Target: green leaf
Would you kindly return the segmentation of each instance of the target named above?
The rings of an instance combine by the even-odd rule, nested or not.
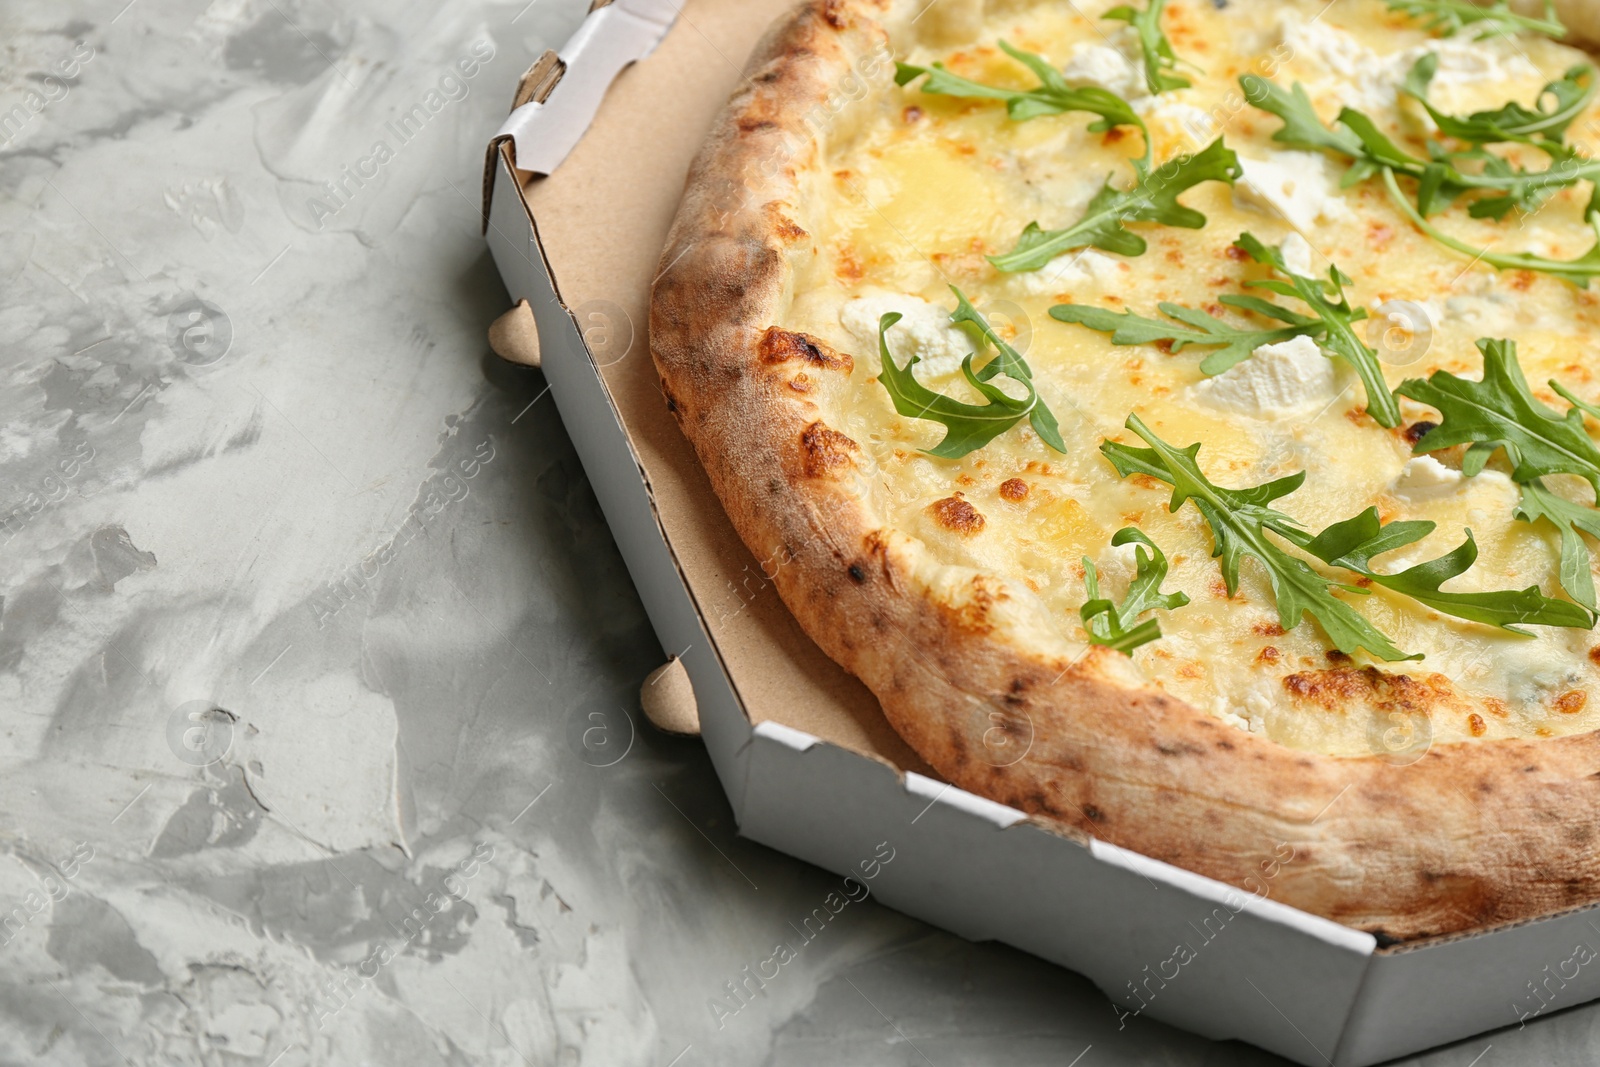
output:
[[[1330,128],[1318,117],[1304,87],[1296,82],[1289,91],[1258,75],[1246,73],[1239,80],[1246,98],[1251,105],[1274,115],[1282,120],[1283,126],[1272,134],[1272,140],[1290,147],[1316,151],[1327,151],[1358,159],[1363,153],[1362,141],[1349,131]]]
[[[1427,92],[1438,65],[1438,53],[1428,52],[1419,58],[1408,73],[1402,87],[1404,92],[1418,100],[1444,135],[1473,143],[1532,142],[1535,137],[1560,142],[1573,121],[1587,108],[1597,89],[1593,67],[1586,64],[1572,66],[1561,78],[1544,86],[1532,110],[1512,101],[1496,111],[1480,111],[1462,117],[1443,114],[1428,101]],[[1550,102],[1548,109],[1544,105],[1547,97]]]
[[[1189,603],[1189,598],[1182,591],[1165,594],[1159,589],[1168,572],[1167,559],[1159,548],[1139,529],[1128,527],[1117,532],[1111,543],[1115,546],[1136,542],[1136,572],[1121,607],[1101,596],[1096,568],[1088,557],[1084,557],[1085,583],[1089,599],[1080,609],[1080,616],[1088,632],[1090,643],[1106,646],[1129,655],[1138,647],[1160,637],[1161,633],[1156,618],[1138,622],[1138,616],[1150,610],[1174,610]]]
[[[1519,269],[1545,273],[1581,288],[1587,288],[1589,279],[1600,276],[1600,210],[1590,210],[1587,220],[1596,237],[1596,243],[1583,254],[1571,260],[1556,260],[1530,253],[1497,253],[1490,250],[1477,248],[1445,233],[1425,220],[1401,193],[1391,172],[1384,171],[1384,180],[1393,203],[1412,223],[1433,240],[1478,262],[1483,262],[1502,270]]]
[[[1517,14],[1505,0],[1495,0],[1491,3],[1476,3],[1471,0],[1389,0],[1388,8],[1424,20],[1426,28],[1446,38],[1464,30],[1478,39],[1509,35],[1524,31],[1539,33],[1557,39],[1564,38],[1566,30],[1556,16],[1551,0],[1545,1],[1543,18],[1538,18]]]
[[[1440,412],[1442,421],[1415,443],[1416,452],[1427,453],[1465,443],[1504,449],[1513,467],[1512,478],[1523,485],[1550,474],[1570,474],[1583,478],[1600,493],[1600,452],[1586,430],[1582,411],[1574,407],[1561,416],[1533,396],[1519,365],[1514,341],[1483,338],[1476,343],[1483,355],[1484,368],[1482,381],[1467,380],[1445,371],[1437,371],[1426,380],[1408,379],[1397,389],[1398,394],[1431,406]]]
[[[1600,540],[1600,510],[1567,500],[1546,488],[1542,482],[1536,479],[1522,486],[1517,517],[1531,523],[1544,519],[1556,527],[1560,536],[1559,580],[1562,587],[1572,598],[1592,612],[1596,611],[1596,594],[1592,573],[1593,565],[1591,553],[1581,533]]]
[[[1103,17],[1127,22],[1136,32],[1142,52],[1146,83],[1151,94],[1191,86],[1190,81],[1174,72],[1177,60],[1170,42],[1160,27],[1160,19],[1166,0],[1149,0],[1143,11],[1127,6],[1120,6],[1106,12]]]
[[[1351,161],[1342,183],[1347,186],[1380,174],[1392,184],[1392,174],[1402,174],[1419,182],[1418,209],[1424,217],[1468,193],[1486,198],[1472,207],[1476,216],[1500,217],[1513,206],[1525,211],[1536,209],[1553,191],[1600,178],[1600,161],[1580,157],[1555,140],[1524,140],[1552,156],[1552,166],[1539,172],[1512,167],[1505,159],[1478,148],[1466,152],[1438,153],[1430,160],[1419,159],[1396,146],[1367,115],[1345,107],[1336,120],[1341,128],[1329,127],[1319,119],[1304,88],[1297,83],[1290,92],[1252,73],[1239,78],[1249,103],[1280,118],[1284,123],[1271,139],[1294,148],[1330,152]],[[1468,162],[1481,165],[1481,169],[1469,174],[1457,165]]]
[[[1089,246],[1128,256],[1142,255],[1146,248],[1145,240],[1125,228],[1125,223],[1152,222],[1192,229],[1204,227],[1206,216],[1177,202],[1178,195],[1205,181],[1221,181],[1231,185],[1241,174],[1236,155],[1218,139],[1197,154],[1176,156],[1152,171],[1144,161],[1133,160],[1136,180],[1131,190],[1118,190],[1108,181],[1089,203],[1080,221],[1060,230],[1046,231],[1031,221],[1010,253],[988,257],[996,268],[1005,272],[1037,270],[1061,253]]]
[[[1471,530],[1465,530],[1465,541],[1448,554],[1389,575],[1372,569],[1371,559],[1422,540],[1436,528],[1431,521],[1405,521],[1381,524],[1376,507],[1370,507],[1353,518],[1336,523],[1312,538],[1298,530],[1276,530],[1308,553],[1326,563],[1358,573],[1375,584],[1411,598],[1439,612],[1470,621],[1496,626],[1518,634],[1528,635],[1519,625],[1540,625],[1585,628],[1594,626],[1594,614],[1577,604],[1544,596],[1535,585],[1521,590],[1470,592],[1445,592],[1441,584],[1468,571],[1479,554]]]
[[[1325,329],[1319,343],[1324,350],[1351,366],[1362,380],[1367,396],[1367,411],[1382,427],[1393,428],[1400,424],[1399,406],[1389,389],[1376,353],[1355,332],[1353,324],[1368,317],[1365,309],[1352,309],[1342,289],[1352,281],[1335,266],[1330,266],[1326,280],[1296,274],[1290,271],[1279,250],[1265,245],[1251,234],[1244,232],[1234,244],[1256,261],[1270,266],[1287,278],[1287,282],[1272,279],[1249,281],[1246,285],[1297,298],[1307,304]]]
[[[1462,471],[1470,477],[1479,473],[1492,453],[1503,449],[1513,467],[1512,478],[1522,485],[1517,517],[1532,523],[1543,519],[1555,526],[1561,537],[1559,583],[1572,598],[1593,612],[1597,606],[1589,551],[1580,532],[1600,539],[1600,510],[1570,501],[1546,488],[1541,479],[1554,473],[1581,477],[1600,494],[1600,453],[1584,426],[1584,413],[1595,414],[1595,407],[1580,401],[1556,382],[1549,384],[1573,406],[1562,416],[1533,396],[1517,359],[1514,341],[1484,338],[1476,342],[1485,357],[1482,381],[1471,381],[1440,370],[1425,381],[1415,378],[1402,383],[1399,394],[1432,406],[1441,413],[1441,423],[1415,443],[1415,451],[1424,453],[1461,444],[1470,444]]]
[[[914,377],[911,369],[919,360],[914,354],[903,369],[897,365],[888,347],[887,333],[903,316],[890,312],[880,318],[879,345],[883,369],[878,379],[889,392],[894,408],[900,415],[937,422],[947,429],[945,436],[928,454],[952,460],[969,454],[1027,418],[1040,438],[1057,452],[1066,452],[1054,416],[1035,391],[1030,367],[1016,350],[1004,342],[957,288],[951,286],[959,304],[950,319],[975,337],[979,351],[992,344],[997,352],[981,369],[973,370],[977,351],[964,358],[961,370],[969,385],[988,402],[984,404],[965,403],[929,389]],[[1015,399],[991,383],[1000,374],[1025,386],[1027,397]]]
[[[1268,530],[1324,563],[1353,572],[1367,582],[1387,588],[1442,613],[1520,633],[1522,624],[1591,628],[1596,617],[1584,607],[1545,596],[1537,589],[1455,593],[1443,591],[1441,585],[1471,569],[1478,551],[1470,529],[1463,544],[1445,555],[1390,575],[1372,569],[1373,558],[1420,541],[1436,527],[1428,521],[1381,522],[1374,506],[1313,536],[1293,519],[1267,505],[1297,489],[1304,482],[1305,472],[1242,490],[1225,489],[1212,484],[1197,467],[1198,443],[1180,451],[1162,441],[1134,415],[1126,425],[1153,447],[1144,450],[1107,441],[1100,448],[1121,474],[1144,473],[1173,485],[1172,511],[1192,499],[1210,526],[1229,595],[1237,589],[1239,561],[1248,554],[1265,568],[1278,602],[1280,624],[1287,630],[1308,616],[1318,622],[1338,649],[1349,654],[1359,647],[1386,661],[1415,658],[1399,651],[1359,613],[1333,595],[1332,590],[1366,591],[1328,579],[1266,537]]]
[[[1321,575],[1268,537],[1268,530],[1298,529],[1292,518],[1267,506],[1298,488],[1304,480],[1305,472],[1245,489],[1227,489],[1214,485],[1197,466],[1198,442],[1180,450],[1164,442],[1134,414],[1125,425],[1152,447],[1137,448],[1106,440],[1100,449],[1122,477],[1141,472],[1173,485],[1170,511],[1192,500],[1212,531],[1214,550],[1230,596],[1238,589],[1240,563],[1248,555],[1264,569],[1275,595],[1280,625],[1289,630],[1307,617],[1319,624],[1338,650],[1349,653],[1363,648],[1379,659],[1390,661],[1421,658],[1401,651],[1358,612],[1333,594],[1334,588],[1361,594],[1366,590],[1339,584]]]
[[[1065,304],[1053,306],[1048,313],[1058,321],[1081,324],[1091,329],[1111,334],[1112,345],[1164,343],[1176,354],[1188,345],[1217,348],[1202,361],[1199,369],[1208,376],[1220,373],[1249,357],[1259,346],[1276,343],[1304,334],[1319,339],[1325,331],[1320,321],[1253,297],[1224,295],[1220,299],[1223,304],[1258,313],[1290,325],[1275,327],[1237,327],[1206,312],[1166,302],[1158,303],[1159,310],[1177,323],[1140,316],[1132,312],[1118,313],[1087,305]]]
[[[1027,90],[1015,90],[991,86],[950,73],[940,62],[927,67],[896,63],[896,84],[904,86],[920,77],[927,76],[921,88],[924,93],[962,98],[992,99],[1006,102],[1009,117],[1015,121],[1075,112],[1087,112],[1101,117],[1088,127],[1091,131],[1104,132],[1116,126],[1132,126],[1146,136],[1148,154],[1148,137],[1145,124],[1127,101],[1111,91],[1095,86],[1075,87],[1069,85],[1060,71],[1041,56],[1015,48],[1001,40],[998,45],[1005,53],[1029,69],[1041,81],[1037,87]]]
[[[1032,370],[1020,354],[1000,337],[988,322],[970,303],[961,291],[952,285],[951,289],[957,299],[957,309],[951,316],[951,321],[971,333],[975,333],[995,349],[997,356],[977,372],[978,379],[987,382],[998,374],[1023,383],[1033,390]],[[1037,397],[1029,414],[1030,424],[1038,436],[1055,451],[1065,454],[1066,447],[1061,437],[1057,421],[1043,399]]]

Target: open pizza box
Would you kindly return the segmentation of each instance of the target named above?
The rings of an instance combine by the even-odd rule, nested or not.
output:
[[[743,835],[842,875],[858,874],[886,841],[896,857],[870,883],[881,902],[971,939],[1001,941],[1082,973],[1104,990],[1122,1027],[1155,1018],[1215,1039],[1238,1038],[1303,1064],[1360,1067],[1599,998],[1600,928],[1594,910],[1416,944],[1381,947],[1372,936],[1274,902],[1270,892],[1251,894],[1096,840],[1037,825],[1024,814],[942,783],[889,727],[871,693],[818,650],[784,608],[771,581],[773,561],[757,561],[739,540],[663,401],[645,337],[649,289],[691,160],[759,35],[794,0],[684,0],[601,0],[561,53],[546,53],[521,80],[511,117],[489,145],[484,185],[485,235],[513,301],[528,301],[546,380],[664,649],[687,669],[702,735]]]

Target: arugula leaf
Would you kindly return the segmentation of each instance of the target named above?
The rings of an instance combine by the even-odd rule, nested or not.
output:
[[[1547,383],[1552,390],[1574,407],[1596,419],[1600,419],[1600,406],[1583,401],[1572,393],[1557,381],[1553,379]]]
[[[1351,157],[1359,157],[1363,150],[1362,142],[1350,132],[1329,127],[1319,118],[1303,85],[1297,82],[1288,90],[1259,75],[1245,74],[1238,80],[1249,104],[1281,119],[1284,125],[1272,134],[1272,140],[1295,148],[1329,151]]]
[[[1536,479],[1522,486],[1516,517],[1532,524],[1543,518],[1557,528],[1560,537],[1559,584],[1576,601],[1592,612],[1596,611],[1596,592],[1593,580],[1591,554],[1580,533],[1585,533],[1600,540],[1600,510],[1570,501],[1552,492]]]
[[[1450,553],[1390,575],[1376,571],[1370,565],[1372,558],[1418,542],[1436,529],[1434,522],[1417,520],[1381,524],[1376,507],[1370,507],[1357,516],[1331,525],[1313,538],[1299,530],[1273,529],[1324,563],[1356,572],[1375,584],[1400,593],[1442,613],[1528,635],[1518,624],[1589,628],[1596,622],[1592,613],[1577,604],[1544,596],[1535,585],[1524,589],[1475,592],[1445,592],[1440,585],[1468,571],[1477,559],[1478,551],[1471,529],[1465,531],[1466,540]]]
[[[1066,452],[1053,415],[1035,390],[1030,368],[1016,350],[1004,342],[957,288],[951,286],[959,304],[951,319],[977,336],[980,351],[986,342],[995,346],[997,354],[979,370],[972,369],[977,350],[963,360],[961,369],[969,385],[987,400],[986,404],[968,404],[927,388],[913,376],[912,367],[920,360],[913,354],[903,369],[896,364],[887,344],[887,332],[903,317],[898,313],[887,313],[880,318],[879,345],[883,368],[878,379],[889,392],[894,408],[900,415],[937,422],[947,429],[945,436],[928,454],[947,459],[959,458],[983,446],[1027,417],[1043,441],[1057,452]],[[1025,386],[1027,396],[1015,399],[990,382],[997,375],[1003,375]]]
[[[1466,443],[1488,446],[1478,453],[1484,460],[1496,448],[1504,449],[1513,466],[1512,479],[1525,484],[1550,474],[1571,474],[1584,478],[1600,494],[1600,452],[1584,427],[1583,412],[1574,406],[1561,416],[1533,396],[1516,357],[1514,341],[1483,338],[1475,342],[1483,355],[1483,380],[1467,380],[1445,371],[1437,371],[1426,380],[1408,379],[1396,390],[1401,395],[1436,408],[1443,420],[1415,443],[1415,451],[1423,454]]]
[[[1342,289],[1353,282],[1335,266],[1330,266],[1327,280],[1296,274],[1290,270],[1278,250],[1265,245],[1251,234],[1244,232],[1234,244],[1256,261],[1271,267],[1290,280],[1269,279],[1249,281],[1246,285],[1297,298],[1307,304],[1326,329],[1318,344],[1351,366],[1362,380],[1367,396],[1367,411],[1382,427],[1393,428],[1401,423],[1398,403],[1390,392],[1376,353],[1356,333],[1352,324],[1367,317],[1366,309],[1352,309]]]
[[[1338,650],[1350,653],[1362,648],[1381,660],[1392,661],[1421,658],[1401,651],[1356,610],[1332,594],[1335,589],[1365,595],[1366,590],[1331,581],[1267,537],[1267,530],[1297,529],[1292,518],[1267,506],[1298,488],[1306,478],[1304,472],[1245,489],[1226,489],[1215,485],[1198,469],[1198,442],[1180,450],[1164,442],[1135,415],[1130,415],[1125,425],[1152,447],[1139,448],[1105,440],[1100,449],[1122,477],[1141,472],[1174,486],[1169,509],[1176,512],[1186,501],[1193,501],[1213,533],[1214,550],[1230,597],[1238,589],[1240,561],[1249,555],[1265,570],[1276,599],[1280,625],[1289,630],[1307,616],[1317,622]]]
[[[1586,109],[1597,89],[1593,67],[1587,64],[1572,66],[1559,80],[1545,84],[1532,110],[1512,101],[1496,111],[1475,112],[1466,116],[1453,116],[1442,113],[1427,100],[1427,93],[1438,64],[1438,53],[1428,52],[1419,58],[1406,76],[1401,90],[1418,100],[1444,135],[1473,143],[1532,142],[1533,137],[1560,142],[1570,125]],[[1549,109],[1543,105],[1547,97],[1551,98]]]
[[[971,333],[976,332],[979,337],[995,348],[996,356],[976,373],[978,380],[987,382],[999,374],[1024,383],[1033,392],[1032,370],[1020,354],[997,334],[988,322],[953,284],[950,288],[957,298],[958,308],[951,316],[951,321]],[[1030,423],[1036,434],[1053,450],[1065,454],[1066,447],[1060,435],[1057,420],[1042,398],[1037,398],[1029,414]]]
[[[1210,482],[1197,466],[1198,443],[1180,451],[1162,441],[1133,414],[1126,425],[1153,447],[1145,450],[1107,441],[1100,448],[1120,474],[1143,473],[1173,485],[1171,511],[1192,499],[1210,527],[1229,596],[1237,590],[1239,562],[1246,554],[1265,567],[1277,601],[1280,624],[1287,630],[1308,616],[1317,622],[1339,650],[1349,653],[1361,648],[1386,661],[1423,658],[1401,652],[1363,616],[1333,594],[1334,589],[1364,594],[1368,590],[1332,581],[1266,537],[1268,530],[1323,562],[1358,574],[1365,582],[1390,589],[1442,613],[1524,634],[1520,624],[1591,628],[1596,616],[1578,605],[1544,596],[1537,588],[1460,593],[1442,591],[1441,584],[1467,571],[1477,559],[1477,546],[1469,529],[1461,546],[1443,556],[1389,575],[1371,569],[1372,558],[1420,541],[1434,530],[1436,524],[1422,520],[1382,524],[1374,506],[1313,536],[1288,515],[1266,506],[1298,489],[1306,477],[1305,471],[1246,489],[1225,489]]]
[[[1551,0],[1545,0],[1543,19],[1517,14],[1505,0],[1496,0],[1492,3],[1476,3],[1471,0],[1389,0],[1388,9],[1426,20],[1425,27],[1446,38],[1464,30],[1471,32],[1476,39],[1510,35],[1523,30],[1539,33],[1558,39],[1565,37],[1566,30],[1556,16]]]
[[[1151,610],[1174,610],[1189,603],[1188,595],[1180,591],[1163,595],[1159,589],[1168,572],[1167,560],[1159,547],[1137,528],[1128,527],[1116,532],[1111,543],[1115,546],[1136,542],[1136,572],[1121,607],[1108,598],[1101,597],[1095,564],[1084,556],[1085,584],[1089,599],[1080,609],[1080,616],[1088,632],[1090,642],[1131,655],[1133,650],[1162,636],[1158,621],[1153,618],[1137,623],[1138,615]]]
[[[1527,141],[1552,156],[1552,166],[1539,172],[1513,167],[1504,159],[1480,149],[1463,153],[1447,153],[1430,160],[1419,159],[1396,146],[1369,117],[1346,106],[1335,120],[1342,129],[1328,126],[1319,119],[1302,85],[1286,90],[1259,76],[1247,73],[1239,79],[1249,103],[1280,118],[1285,124],[1272,134],[1272,140],[1295,148],[1329,152],[1347,157],[1352,163],[1341,181],[1347,187],[1372,176],[1402,174],[1419,182],[1418,207],[1423,215],[1431,214],[1466,194],[1479,194],[1489,199],[1473,205],[1475,215],[1499,217],[1513,205],[1524,211],[1535,210],[1553,191],[1600,178],[1600,160],[1586,159],[1553,140]],[[1482,170],[1468,174],[1454,164],[1469,161],[1481,162]]]
[[[1223,295],[1219,302],[1288,324],[1284,327],[1246,328],[1232,326],[1203,311],[1166,303],[1158,304],[1161,311],[1183,325],[1179,326],[1127,312],[1119,314],[1084,305],[1058,305],[1050,309],[1051,317],[1111,333],[1113,345],[1166,342],[1176,352],[1186,345],[1222,346],[1200,364],[1203,374],[1219,374],[1250,356],[1257,347],[1301,335],[1311,336],[1326,351],[1355,368],[1367,391],[1369,413],[1385,428],[1399,425],[1399,408],[1385,381],[1376,353],[1354,332],[1353,323],[1366,319],[1367,311],[1350,307],[1343,288],[1352,281],[1333,265],[1326,280],[1292,273],[1280,252],[1246,232],[1234,244],[1257,262],[1272,267],[1289,281],[1274,278],[1251,281],[1245,284],[1298,299],[1309,306],[1314,315],[1305,316],[1256,297]]]
[[[1071,87],[1061,72],[1042,56],[1015,48],[1004,41],[999,41],[1001,50],[1028,68],[1040,81],[1040,85],[1027,91],[994,87],[951,73],[940,62],[926,67],[897,62],[895,82],[902,87],[926,74],[922,89],[924,93],[957,97],[1001,100],[1006,103],[1008,116],[1015,121],[1075,112],[1087,112],[1101,117],[1088,127],[1091,131],[1105,132],[1116,126],[1133,126],[1146,135],[1148,152],[1148,134],[1144,123],[1128,102],[1114,92],[1095,86]]]
[[[1287,326],[1262,328],[1233,326],[1206,312],[1166,302],[1157,303],[1158,309],[1178,324],[1126,312],[1118,313],[1089,305],[1063,304],[1050,307],[1049,315],[1059,321],[1080,324],[1097,331],[1111,333],[1112,345],[1165,343],[1174,354],[1189,345],[1205,347],[1220,346],[1200,363],[1201,372],[1211,376],[1222,372],[1249,357],[1256,348],[1304,334],[1319,340],[1326,331],[1320,320],[1296,313],[1256,297],[1228,295],[1219,296],[1220,303],[1257,313],[1282,322]]]
[[[987,257],[1000,272],[1035,271],[1063,252],[1090,246],[1127,256],[1139,256],[1147,248],[1145,240],[1124,227],[1129,222],[1154,222],[1191,229],[1204,227],[1205,215],[1178,202],[1178,195],[1205,181],[1221,181],[1231,185],[1242,173],[1236,156],[1219,138],[1197,154],[1176,156],[1152,171],[1148,160],[1134,160],[1135,184],[1130,190],[1118,190],[1108,180],[1089,203],[1082,219],[1068,227],[1046,232],[1036,222],[1030,222],[1011,251],[1003,255]]]
[[[1413,379],[1403,382],[1397,393],[1431,406],[1441,412],[1442,422],[1416,442],[1415,450],[1421,454],[1466,443],[1471,446],[1462,470],[1470,476],[1480,472],[1492,452],[1503,449],[1513,467],[1512,478],[1522,485],[1517,517],[1531,523],[1543,518],[1557,528],[1561,538],[1559,581],[1567,593],[1591,612],[1596,610],[1596,595],[1588,548],[1579,533],[1600,539],[1600,510],[1572,502],[1548,489],[1541,479],[1550,474],[1571,474],[1587,481],[1600,498],[1600,452],[1584,427],[1584,412],[1595,414],[1595,408],[1578,400],[1556,382],[1549,384],[1573,405],[1561,416],[1533,396],[1519,364],[1514,341],[1483,338],[1476,343],[1484,355],[1483,379],[1475,382],[1438,370],[1428,380]]]
[[[1177,60],[1170,42],[1160,27],[1160,19],[1166,0],[1150,0],[1142,11],[1129,6],[1119,6],[1106,12],[1103,17],[1127,22],[1136,32],[1142,52],[1146,83],[1151,94],[1191,86],[1190,81],[1174,72]]]
[[[1384,181],[1393,203],[1412,223],[1433,240],[1455,251],[1501,270],[1527,270],[1545,273],[1581,288],[1587,288],[1589,279],[1600,276],[1600,211],[1592,204],[1586,220],[1596,235],[1596,243],[1587,251],[1571,260],[1558,260],[1526,252],[1498,253],[1488,249],[1480,249],[1445,233],[1425,220],[1401,193],[1392,173],[1385,171]]]

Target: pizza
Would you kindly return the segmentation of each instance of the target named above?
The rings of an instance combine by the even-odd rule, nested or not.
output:
[[[1460,0],[1136,0],[1132,5],[913,0],[813,0],[769,31],[693,166],[653,290],[649,336],[664,395],[729,515],[808,635],[874,692],[892,726],[946,780],[1075,835],[1095,837],[1398,942],[1547,916],[1600,901],[1600,700],[1594,552],[1600,533],[1600,356],[1600,167],[1596,69],[1577,44],[1600,20],[1586,4],[1478,7]]]

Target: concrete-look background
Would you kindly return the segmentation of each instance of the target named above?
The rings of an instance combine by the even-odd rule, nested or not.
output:
[[[587,0],[380,4],[377,0],[113,0],[84,5],[12,0],[0,7],[0,1030],[0,1064],[459,1065],[1224,1065],[1280,1061],[1116,1014],[1085,980],[1006,948],[964,942],[867,901],[852,902],[747,1005],[726,989],[838,886],[836,877],[739,839],[699,744],[656,735],[638,715],[637,686],[662,658],[540,376],[488,356],[484,329],[507,301],[477,229],[482,151],[529,59],[576,28]],[[1460,1065],[1593,1063],[1600,1008],[1555,1011],[1536,1022],[1408,1061]]]

